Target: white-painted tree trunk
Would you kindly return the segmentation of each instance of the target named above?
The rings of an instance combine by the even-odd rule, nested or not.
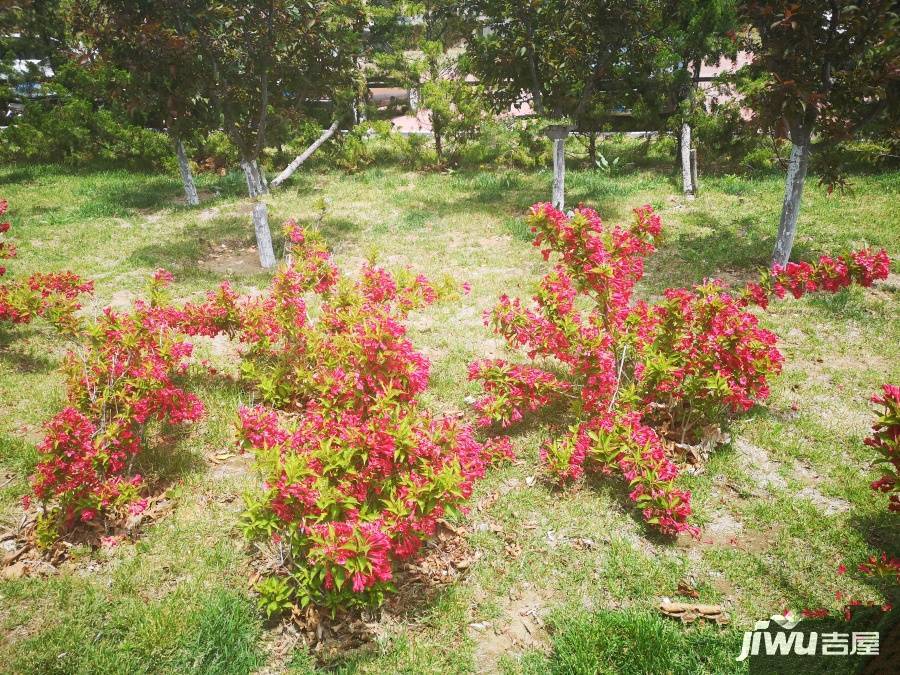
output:
[[[272,187],[275,188],[281,185],[286,180],[323,144],[334,134],[339,125],[339,120],[335,120],[329,128],[324,131],[322,135],[301,154],[294,159],[271,183]]]
[[[553,169],[554,173],[553,182],[552,202],[553,206],[563,212],[565,205],[565,135],[553,138]]]
[[[187,204],[191,206],[197,206],[200,202],[199,195],[193,177],[185,148],[181,139],[175,139],[175,147],[185,194]]]
[[[418,112],[419,107],[420,103],[420,93],[418,89],[414,87],[409,90],[409,105],[410,111],[414,113]]]
[[[248,193],[251,198],[255,198],[267,192],[268,190],[264,177],[257,161],[244,159],[239,162],[244,173],[248,189]]]
[[[251,163],[258,188],[260,194],[264,194],[268,192],[268,183],[265,177],[264,171],[256,159]]]
[[[695,191],[692,178],[691,163],[691,126],[686,122],[682,124],[680,140],[680,151],[682,178],[683,184],[683,194],[693,196]]]
[[[271,233],[268,222],[268,217],[267,204],[261,200],[253,204],[252,218],[254,226],[260,262],[261,266],[265,269],[270,269],[274,267],[276,263],[273,247]]]
[[[258,185],[253,170],[251,162],[245,160],[241,160],[240,165],[244,173],[248,191],[248,193],[251,198],[255,198],[259,196]]]
[[[773,264],[786,265],[789,259],[796,233],[805,179],[808,167],[810,150],[810,135],[804,132],[796,135],[788,164],[783,207],[775,246],[773,254]]]

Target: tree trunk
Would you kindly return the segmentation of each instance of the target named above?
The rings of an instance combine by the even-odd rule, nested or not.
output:
[[[269,190],[264,171],[257,160],[253,160],[252,165],[259,192],[259,194],[266,194]]]
[[[443,159],[442,129],[442,124],[433,124],[433,136],[434,136],[436,152],[438,163],[442,163]]]
[[[690,150],[690,163],[692,187],[694,196],[699,194],[698,165],[697,151],[695,147]]]
[[[552,201],[553,206],[561,211],[564,210],[565,178],[565,135],[553,138],[553,167],[554,171]]]
[[[692,177],[691,166],[691,126],[686,122],[682,123],[680,139],[680,155],[683,186],[683,195],[692,197],[695,193]]]
[[[596,147],[596,143],[597,133],[594,131],[590,131],[589,134],[589,147],[588,145],[589,161],[592,168],[596,167],[597,159]]]
[[[249,195],[251,198],[255,198],[259,196],[258,185],[253,170],[252,163],[246,160],[242,159],[240,165],[244,173]]]
[[[199,195],[193,177],[183,142],[179,139],[175,139],[175,148],[184,189],[187,204],[191,206],[197,206],[200,202]]]
[[[329,128],[324,131],[322,135],[301,154],[292,161],[272,182],[272,187],[275,188],[281,185],[286,180],[323,144],[334,134],[338,127],[340,120],[336,119]]]
[[[264,177],[258,164],[257,160],[242,159],[240,165],[244,172],[248,189],[248,193],[251,198],[255,198],[268,192]]]
[[[275,266],[276,262],[272,243],[272,239],[268,221],[268,214],[266,202],[258,201],[253,206],[252,218],[255,231],[260,263],[264,269],[270,269]]]
[[[810,132],[804,130],[797,133],[792,133],[793,146],[788,164],[782,213],[772,260],[773,264],[786,265],[789,260],[796,232],[805,178],[807,173],[810,153]]]

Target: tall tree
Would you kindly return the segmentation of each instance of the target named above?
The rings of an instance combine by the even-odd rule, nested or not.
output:
[[[646,71],[645,51],[652,46],[645,41],[649,26],[657,25],[664,4],[659,0],[626,1],[622,0],[461,0],[460,4],[470,16],[478,17],[482,23],[470,42],[468,50],[473,69],[487,89],[496,108],[505,112],[512,104],[530,103],[535,113],[548,122],[547,132],[554,142],[554,178],[553,201],[558,208],[564,206],[565,139],[575,123],[597,104],[597,93],[627,77],[632,78]]]
[[[11,88],[24,83],[31,85],[45,83],[50,72],[56,72],[69,59],[69,45],[71,37],[64,0],[0,0],[0,77],[5,85],[0,92],[0,111],[4,112]]]
[[[363,0],[213,0],[204,16],[200,48],[207,51],[211,62],[210,81],[213,104],[222,114],[224,129],[238,149],[250,197],[256,200],[253,215],[261,264],[267,268],[275,265],[265,201],[259,199],[268,189],[259,160],[266,145],[266,131],[271,111],[287,111],[318,97],[337,98],[336,91],[352,87],[358,75],[357,60],[361,50],[361,38],[366,14]]]
[[[736,0],[670,0],[666,6],[660,31],[661,40],[664,46],[663,55],[657,65],[650,90],[662,96],[657,101],[656,111],[660,104],[673,107],[678,134],[679,159],[682,176],[682,190],[685,195],[694,195],[697,190],[691,168],[692,118],[698,110],[698,84],[703,63],[717,62],[725,55],[735,55],[734,35],[737,28]]]
[[[432,130],[438,162],[444,162],[445,135],[452,129],[458,129],[460,120],[471,116],[469,112],[475,105],[474,89],[466,84],[459,61],[465,37],[470,33],[475,22],[451,3],[429,0],[410,2],[399,0],[374,0],[370,3],[372,10],[372,18],[367,45],[367,56],[374,75],[409,88],[416,107],[426,110]]]
[[[118,87],[109,94],[119,99],[132,114],[139,114],[143,121],[166,129],[172,139],[188,205],[196,205],[200,202],[183,141],[197,132],[218,126],[210,101],[208,86],[210,63],[204,51],[196,47],[201,38],[201,17],[208,4],[203,0],[84,0],[78,3],[77,22],[82,37],[89,41],[96,58],[127,72],[129,76],[126,87]]]
[[[784,199],[772,263],[787,264],[796,234],[803,190],[811,155],[820,148],[829,148],[860,133],[870,125],[890,117],[895,127],[900,109],[900,25],[897,2],[893,0],[813,0],[801,2],[780,0],[769,2],[743,1],[739,4],[741,15],[753,27],[744,40],[744,46],[752,52],[753,60],[745,69],[750,80],[744,87],[747,104],[753,109],[756,122],[766,130],[786,133],[793,144],[787,169]]]

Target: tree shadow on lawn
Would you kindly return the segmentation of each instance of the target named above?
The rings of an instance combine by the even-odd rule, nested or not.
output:
[[[230,213],[220,215],[206,221],[197,220],[174,238],[161,240],[136,249],[128,260],[134,266],[168,269],[184,280],[203,282],[214,285],[224,278],[236,278],[253,283],[268,285],[272,272],[260,268],[255,250],[256,242],[251,216],[252,205],[248,202],[239,202]],[[339,242],[350,238],[361,229],[359,225],[347,219],[327,218],[319,226],[330,248]],[[277,211],[270,212],[270,224],[276,256],[279,260],[283,258],[284,238],[281,232],[281,224],[289,218]]]
[[[23,219],[39,217],[51,225],[78,223],[88,219],[123,218],[149,215],[162,210],[169,210],[179,213],[199,212],[224,199],[246,196],[236,173],[197,180],[202,199],[198,208],[186,205],[182,186],[177,177],[164,173],[150,173],[127,171],[73,170],[69,171],[37,171],[32,174],[35,181],[46,175],[48,179],[41,187],[50,191],[57,189],[71,195],[72,201],[64,204],[30,206],[26,204],[17,207]],[[53,179],[74,177],[80,180],[74,185],[56,184]]]
[[[35,355],[19,349],[19,345],[28,343],[34,338],[39,336],[40,332],[33,327],[15,326],[10,329],[0,331],[0,360],[6,362],[16,371],[26,373],[45,374],[56,368],[56,363],[44,354]]]
[[[887,510],[887,495],[878,494],[884,498],[884,510],[873,514],[862,514],[854,513],[850,517],[851,526],[860,532],[866,543],[873,548],[887,553],[896,557],[900,558],[900,529],[897,522],[899,516]]]
[[[760,224],[747,217],[729,222],[705,210],[685,217],[686,224],[701,228],[702,232],[690,231],[663,231],[663,239],[656,252],[646,260],[646,280],[641,283],[658,293],[670,287],[689,287],[700,283],[707,278],[721,278],[728,285],[740,285],[757,279],[759,272],[769,268],[775,236],[774,223],[771,232],[761,231]],[[807,243],[796,242],[792,254],[793,260],[808,260],[813,258],[815,253]]]

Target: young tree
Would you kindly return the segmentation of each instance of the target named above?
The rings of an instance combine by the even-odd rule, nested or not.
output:
[[[194,133],[217,127],[208,93],[209,64],[202,49],[196,48],[201,36],[200,18],[208,5],[204,0],[88,0],[78,3],[77,22],[83,37],[88,40],[98,59],[127,72],[129,76],[126,89],[118,88],[110,94],[123,99],[124,106],[134,115],[138,114],[151,124],[165,128],[172,139],[178,161],[187,203],[195,207],[200,202],[183,141]]]
[[[698,84],[702,63],[718,62],[722,56],[735,54],[734,33],[737,27],[736,0],[670,0],[666,6],[660,33],[664,47],[662,59],[657,63],[650,89],[657,94],[656,111],[662,106],[674,106],[678,132],[678,142],[682,179],[682,187],[684,195],[694,195],[697,191],[691,167],[692,119],[698,108]]]
[[[820,148],[830,149],[837,143],[850,139],[870,125],[888,117],[896,123],[900,102],[900,78],[897,71],[900,58],[900,28],[897,3],[892,0],[814,0],[801,3],[790,0],[769,1],[743,1],[739,3],[741,14],[752,27],[744,43],[753,55],[752,63],[745,67],[750,80],[745,86],[746,100],[761,128],[775,132],[786,132],[793,144],[788,164],[784,200],[772,262],[783,266],[789,259],[795,236],[803,191],[811,154]]]
[[[438,162],[444,162],[447,135],[460,137],[475,128],[470,122],[477,104],[473,89],[465,80],[460,61],[461,47],[466,36],[471,32],[474,22],[450,3],[427,0],[419,2],[408,2],[393,0],[373,0],[372,5],[372,19],[366,53],[377,75],[385,79],[397,82],[411,90],[411,107],[426,109],[432,130]]]
[[[478,17],[483,24],[470,41],[468,51],[473,69],[487,89],[496,108],[503,112],[514,104],[530,103],[535,113],[548,122],[547,132],[554,142],[554,178],[553,202],[559,209],[564,205],[565,140],[575,123],[597,103],[597,96],[606,86],[646,71],[645,52],[654,48],[646,39],[649,27],[658,24],[662,3],[652,0],[633,2],[622,0],[549,0],[526,2],[514,0],[461,0],[460,4],[470,16]]]
[[[294,109],[306,101],[320,97],[336,99],[338,90],[352,87],[357,74],[357,58],[360,53],[365,11],[363,0],[213,0],[204,16],[200,48],[209,54],[211,95],[215,108],[221,111],[225,131],[238,149],[250,197],[255,200],[253,216],[261,264],[266,269],[275,265],[266,203],[259,199],[268,189],[259,160],[266,145],[266,131],[270,113]]]

